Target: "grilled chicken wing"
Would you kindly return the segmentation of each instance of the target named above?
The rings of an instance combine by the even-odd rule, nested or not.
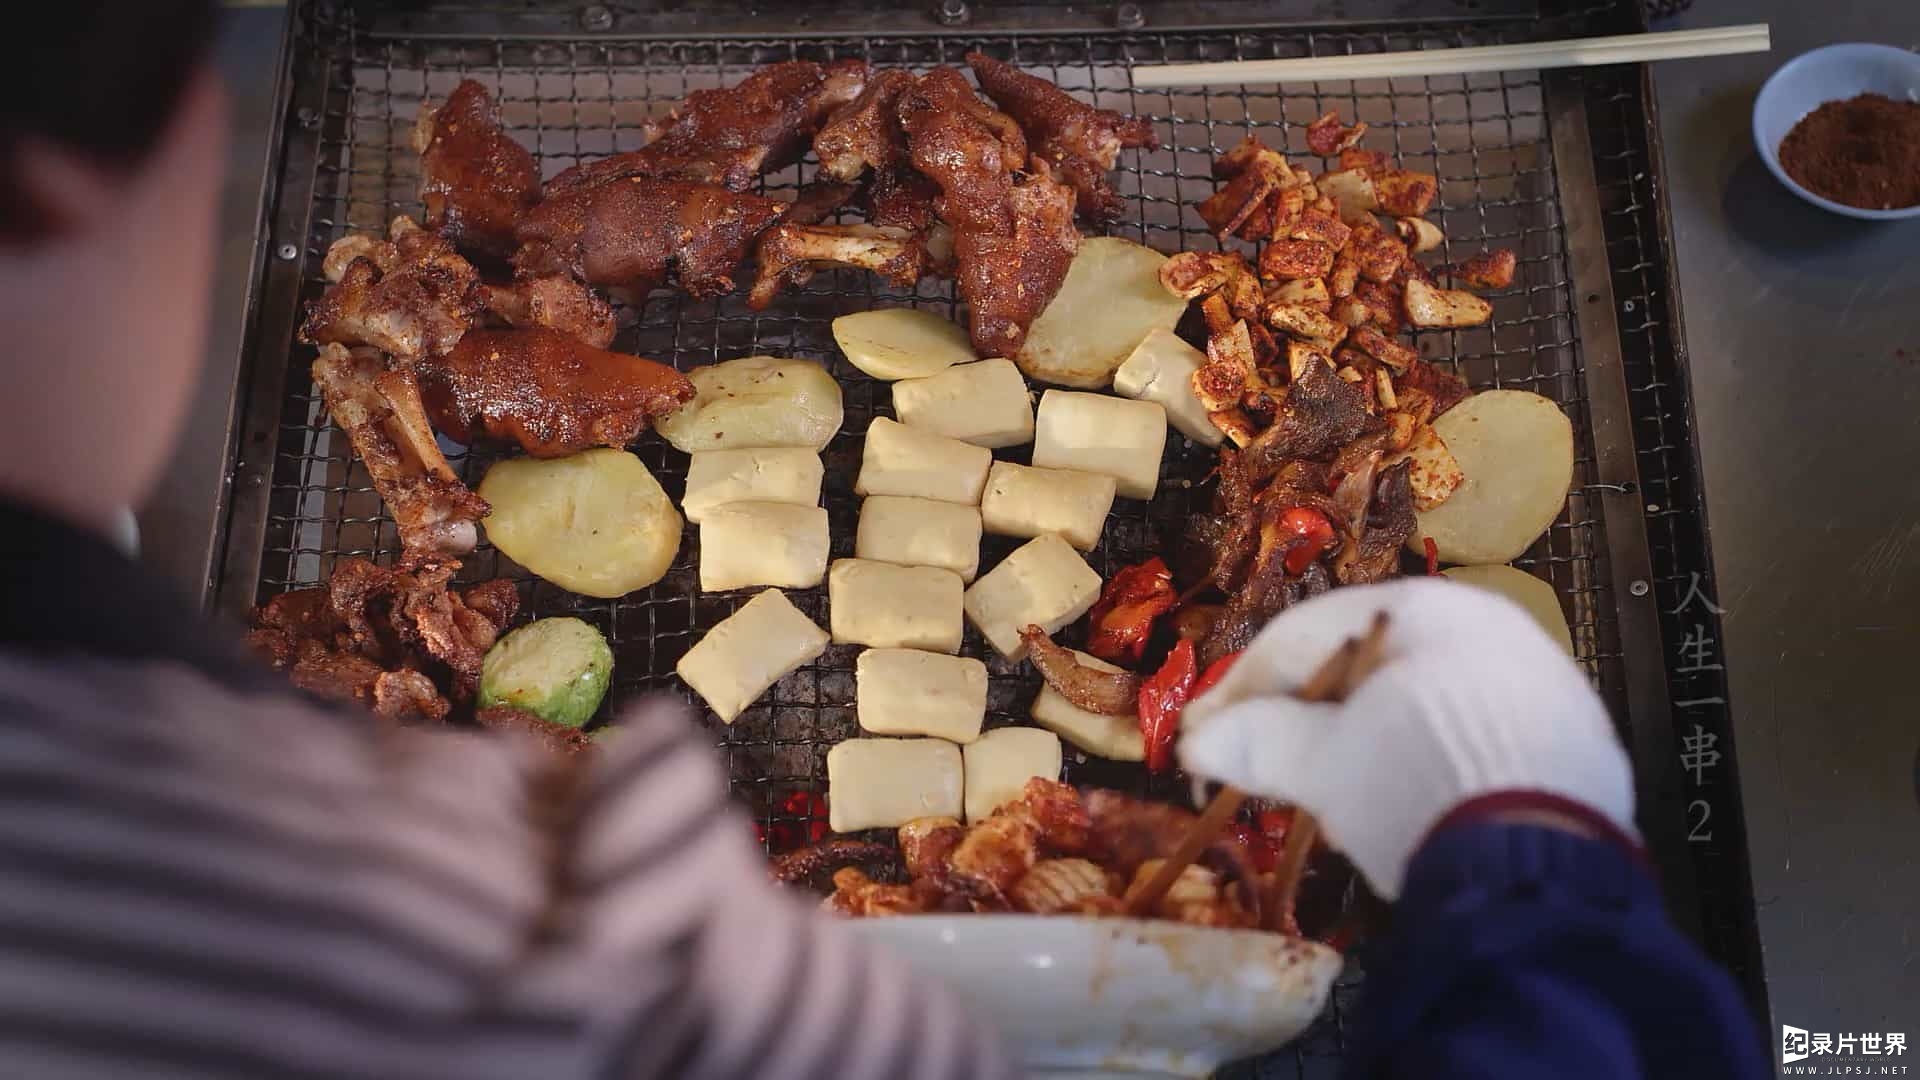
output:
[[[548,328],[564,333],[590,346],[603,349],[611,343],[618,330],[612,306],[568,274],[548,274],[518,279],[508,284],[483,284],[485,306],[489,314],[510,326],[518,328]]]
[[[732,191],[712,184],[636,176],[548,197],[523,219],[517,232],[524,244],[514,257],[516,270],[526,277],[568,272],[586,283],[625,290],[637,298],[666,283],[669,266],[676,267],[681,288],[697,297],[721,295],[734,289],[733,275],[756,237],[782,215],[782,204],[756,194]]]
[[[421,156],[421,192],[427,228],[441,234],[465,252],[504,258],[515,248],[514,224],[540,197],[540,174],[532,154],[502,129],[497,106],[480,83],[464,79],[440,107],[423,106],[412,135],[412,145]]]
[[[914,166],[940,186],[937,213],[953,229],[953,248],[960,294],[969,304],[971,341],[980,356],[1017,355],[1030,325],[1060,288],[1080,238],[1073,222],[1073,192],[1053,179],[1043,163],[1032,173],[1019,172],[1027,163],[1026,142],[1012,119],[980,102],[957,69],[939,68],[923,77],[901,97],[898,109]]]
[[[985,93],[1025,130],[1033,156],[1047,162],[1075,191],[1077,210],[1085,219],[1102,220],[1115,216],[1124,204],[1106,178],[1123,148],[1154,148],[1158,144],[1149,122],[1110,110],[1099,110],[1070,96],[1056,85],[980,53],[970,53],[965,57]]]
[[[422,393],[437,430],[458,442],[470,443],[483,436],[517,443],[530,454],[541,457],[561,456],[596,446],[622,447],[633,441],[653,419],[670,412],[693,397],[692,383],[671,367],[638,357],[604,351],[548,328],[471,331],[451,353],[419,368]]]
[[[659,134],[644,148],[575,166],[558,174],[545,185],[548,198],[635,176],[669,177],[723,185],[741,191],[761,173],[791,165],[804,154],[810,138],[833,111],[853,100],[865,86],[868,71],[864,61],[848,60],[825,66],[808,60],[765,65],[733,87],[695,91],[660,126]]]
[[[438,447],[424,409],[415,375],[409,370],[390,370],[377,353],[330,344],[323,346],[311,370],[332,420],[345,432],[397,526],[403,548],[403,565],[417,565],[456,557],[471,551],[477,540],[475,523],[489,511],[487,503],[462,484]]]
[[[334,284],[311,306],[299,334],[308,343],[371,347],[389,354],[402,364],[448,351],[473,324],[484,304],[478,271],[444,239],[402,216],[392,221],[387,241],[364,235],[345,237],[333,244],[323,262],[323,271]]]

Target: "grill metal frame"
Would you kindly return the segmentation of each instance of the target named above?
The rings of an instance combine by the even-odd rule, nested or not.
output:
[[[1642,791],[1642,824],[1676,914],[1759,991],[1743,842],[1717,861],[1687,842],[1658,601],[1702,542],[1690,444],[1661,420],[1686,411],[1684,388],[1671,377],[1678,323],[1657,189],[1657,148],[1645,143],[1649,101],[1639,78],[1615,72],[1437,77],[1229,91],[1132,91],[1128,64],[1486,44],[1608,26],[1604,6],[1539,22],[1507,3],[1478,19],[1382,27],[1010,32],[976,28],[902,35],[660,38],[556,26],[551,33],[485,33],[487,11],[461,11],[454,31],[439,33],[323,4],[306,6],[293,21],[278,183],[238,425],[227,538],[216,581],[218,605],[237,614],[280,590],[322,583],[338,555],[392,556],[398,543],[362,468],[330,425],[305,373],[314,351],[291,341],[302,305],[320,292],[319,255],[345,232],[381,229],[394,213],[418,214],[416,160],[405,141],[421,96],[439,99],[465,74],[482,80],[502,102],[508,128],[535,152],[547,176],[580,159],[639,146],[639,119],[665,111],[693,88],[731,84],[760,62],[848,56],[923,68],[980,47],[1110,107],[1153,118],[1169,150],[1124,153],[1116,179],[1130,209],[1111,231],[1167,251],[1218,247],[1190,208],[1213,189],[1207,162],[1250,130],[1293,155],[1305,154],[1304,125],[1328,107],[1374,125],[1365,143],[1443,177],[1439,211],[1451,258],[1496,245],[1520,250],[1520,278],[1497,298],[1489,328],[1418,335],[1427,356],[1456,357],[1473,385],[1531,388],[1559,400],[1576,425],[1576,473],[1567,512],[1519,564],[1554,584],[1571,618],[1577,655],[1612,710],[1632,751]],[[757,314],[737,295],[709,302],[658,292],[630,314],[615,346],[685,367],[765,351],[826,361],[845,389],[847,424],[825,454],[834,557],[850,556],[858,503],[850,489],[867,420],[890,413],[884,389],[839,358],[827,329],[832,316],[889,302],[955,314],[949,286],[929,282],[907,295],[863,275],[832,271]],[[769,828],[788,822],[780,801],[794,790],[823,792],[825,748],[855,733],[851,647],[834,646],[729,727],[707,718],[739,799]],[[691,528],[666,580],[640,596],[596,602],[536,581],[485,545],[462,569],[462,580],[517,577],[530,614],[574,614],[602,627],[616,650],[616,698],[641,690],[685,691],[671,675],[675,658],[752,593],[699,594]],[[1121,501],[1091,562],[1104,574],[1166,548],[1195,502],[1186,486],[1204,475],[1213,455],[1172,435],[1161,493],[1150,505]],[[1358,964],[1338,986],[1329,1015],[1293,1049],[1256,1067],[1260,1075],[1321,1073],[1337,1063]],[[1038,677],[997,660],[970,629],[966,651],[990,664],[989,727],[1024,719]],[[1070,754],[1067,779],[1173,796],[1184,786]],[[678,499],[685,457],[649,435],[634,449]],[[449,447],[451,460],[471,484],[499,454]],[[791,193],[811,169],[804,165],[767,177],[766,190]],[[798,606],[824,624],[824,589],[792,593]],[[1016,544],[989,536],[981,563],[989,568]],[[1666,320],[1623,318],[1635,303],[1672,309]],[[1659,516],[1642,510],[1656,490],[1670,494]]]

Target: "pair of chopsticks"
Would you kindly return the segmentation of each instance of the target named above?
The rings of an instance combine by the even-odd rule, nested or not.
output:
[[[1607,65],[1768,51],[1771,39],[1767,23],[1693,30],[1658,32],[1519,44],[1419,50],[1373,54],[1144,66],[1132,68],[1133,85],[1139,89],[1174,87],[1354,80]]]
[[[1172,855],[1164,860],[1154,875],[1125,898],[1127,914],[1139,917],[1153,912],[1184,870],[1215,842],[1246,801],[1246,793],[1228,784],[1219,790]],[[1294,696],[1309,702],[1337,702],[1343,700],[1383,662],[1387,615],[1379,613],[1365,636],[1346,640],[1314,673]],[[1316,820],[1303,809],[1296,808],[1279,860],[1272,885],[1261,906],[1268,929],[1291,931],[1291,918],[1307,859],[1319,831]]]

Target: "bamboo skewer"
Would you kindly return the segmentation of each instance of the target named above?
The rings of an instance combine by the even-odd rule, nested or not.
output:
[[[1419,50],[1359,55],[1141,66],[1131,69],[1133,85],[1140,89],[1154,88],[1372,79],[1591,66],[1769,51],[1769,24],[1758,23],[1696,30],[1656,32],[1519,44]]]
[[[1227,784],[1219,790],[1184,837],[1180,846],[1163,861],[1153,876],[1126,897],[1126,913],[1138,917],[1149,913],[1158,905],[1187,866],[1191,865],[1218,837],[1246,801],[1246,792]],[[1347,639],[1314,673],[1294,696],[1309,702],[1335,702],[1343,699],[1381,663],[1387,619],[1381,612],[1364,637]],[[1317,827],[1310,813],[1296,809],[1273,887],[1264,906],[1270,924],[1279,918],[1272,905],[1283,901],[1290,910]]]

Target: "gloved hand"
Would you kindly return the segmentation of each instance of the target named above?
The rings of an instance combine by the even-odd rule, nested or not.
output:
[[[1631,770],[1605,709],[1580,670],[1517,605],[1481,589],[1444,580],[1411,579],[1377,585],[1338,589],[1282,613],[1268,625],[1218,684],[1184,709],[1179,755],[1188,771],[1305,807],[1318,816],[1328,842],[1348,855],[1381,897],[1397,897],[1408,860],[1430,829],[1451,810],[1478,796],[1507,791],[1538,792],[1583,805],[1631,836],[1634,804]],[[1343,704],[1308,704],[1291,696],[1344,640],[1363,635],[1381,610],[1389,615],[1383,662]]]

